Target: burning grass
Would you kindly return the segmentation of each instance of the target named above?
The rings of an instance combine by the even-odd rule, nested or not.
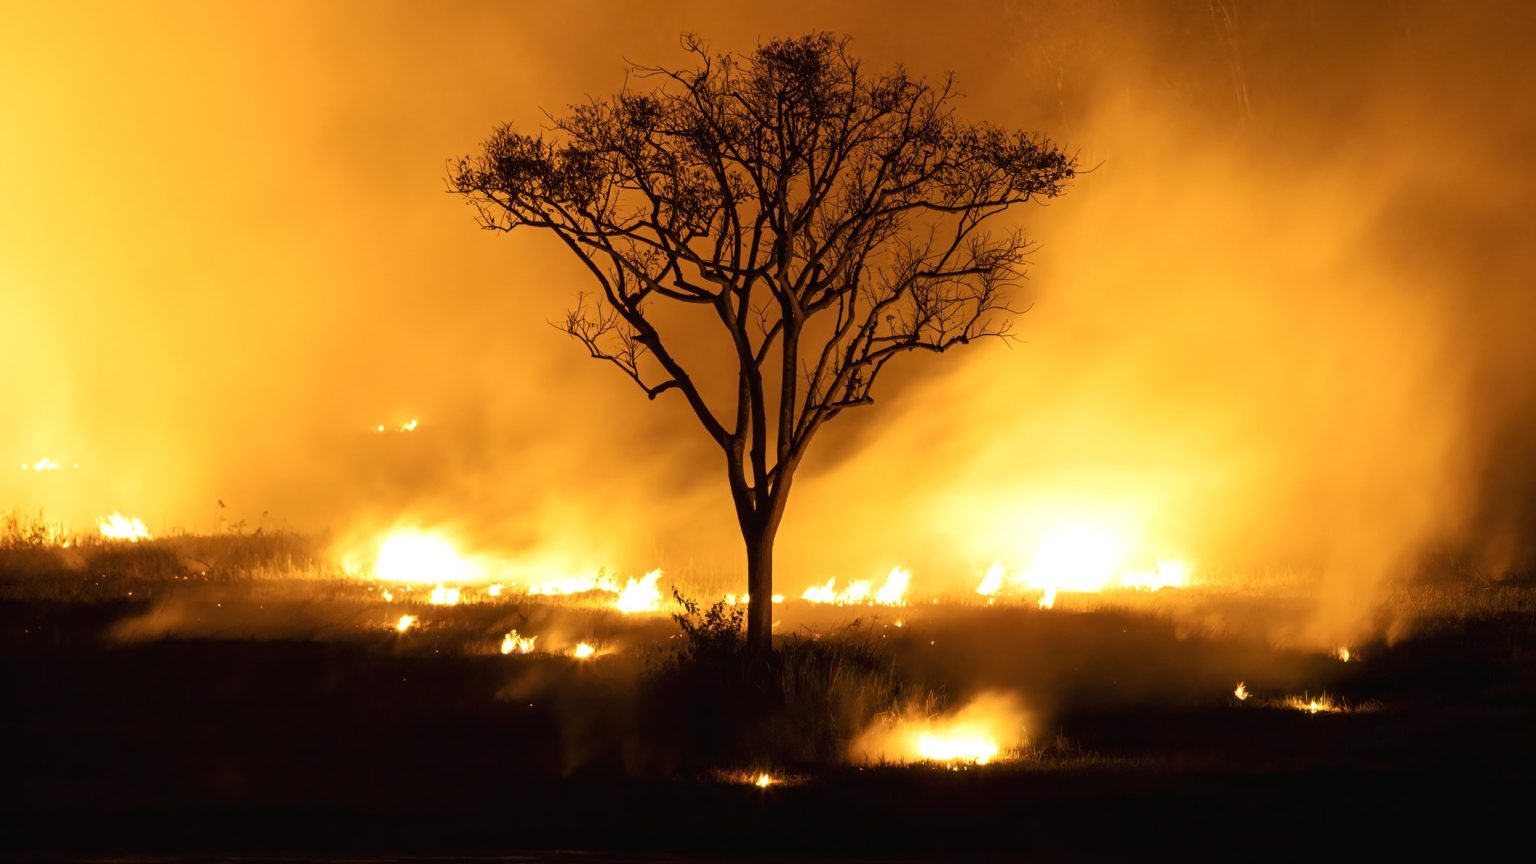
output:
[[[262,640],[351,645],[387,658],[432,657],[494,662],[508,682],[497,689],[517,704],[558,707],[555,726],[593,715],[568,731],[566,763],[578,767],[614,759],[634,771],[687,776],[720,768],[812,777],[844,762],[999,769],[1064,760],[1141,758],[1148,740],[1170,740],[1202,752],[1263,716],[1335,715],[1325,726],[1348,725],[1404,699],[1450,698],[1464,686],[1447,676],[1435,692],[1376,682],[1406,680],[1394,665],[1405,653],[1378,639],[1352,642],[1349,663],[1335,649],[1306,650],[1269,643],[1253,632],[1194,627],[1161,610],[1173,604],[1259,603],[1260,598],[1230,598],[1206,588],[1159,594],[1154,607],[1117,606],[1115,596],[1046,613],[1026,603],[933,603],[906,596],[903,607],[819,605],[789,598],[775,612],[786,621],[773,656],[749,660],[741,654],[739,606],[668,600],[681,619],[623,614],[613,603],[624,589],[594,598],[462,585],[457,604],[433,604],[436,583],[389,584],[347,577],[329,561],[322,541],[286,535],[172,536],[131,543],[86,538],[77,546],[14,543],[0,551],[0,599],[40,608],[100,610],[104,644],[126,646],[169,640]],[[988,692],[1013,701],[1008,711],[973,707]],[[1064,730],[1086,742],[1081,750],[1051,748]],[[1187,732],[1164,716],[1195,711]],[[1234,745],[1228,759],[1260,759]],[[1125,739],[1122,729],[1156,729]],[[1140,602],[1153,600],[1152,592],[1130,592]]]
[[[1014,758],[1027,742],[1024,714],[1014,695],[1006,693],[983,693],[952,712],[935,711],[931,706],[908,706],[880,717],[850,745],[850,756],[856,762],[880,764],[934,763],[949,766],[986,765],[996,761]]]
[[[911,581],[911,573],[898,565],[892,569],[880,586],[875,587],[871,580],[857,580],[838,591],[835,577],[827,580],[825,584],[814,586],[805,590],[800,599],[819,604],[900,606],[904,604],[907,590]]]
[[[1018,813],[1090,834],[1105,812],[1142,812],[1147,832],[1196,807],[1203,816],[1233,796],[1234,777],[1358,807],[1357,785],[1317,781],[1361,766],[1410,765],[1464,773],[1470,765],[1530,765],[1528,732],[1536,683],[1525,662],[1536,640],[1529,614],[1447,620],[1399,642],[1359,639],[1345,664],[1330,648],[1288,649],[1248,635],[1184,629],[1169,616],[1124,608],[1037,610],[1027,603],[828,606],[788,599],[778,610],[790,624],[771,657],[742,655],[739,606],[680,600],[679,619],[622,613],[608,604],[467,586],[458,605],[432,605],[432,584],[386,585],[309,567],[308,545],[293,538],[171,538],[46,550],[89,559],[104,571],[5,571],[0,651],[17,698],[30,708],[9,716],[7,763],[25,804],[75,816],[82,792],[134,816],[144,787],[181,814],[221,801],[239,812],[365,813],[371,833],[433,813],[464,814],[456,831],[514,824],[518,838],[555,823],[586,839],[595,814],[625,821],[622,842],[687,821],[690,839],[709,829],[737,840],[756,824],[826,835],[846,828],[850,812],[872,834],[940,823],[946,844],[984,832],[1016,844]],[[113,586],[58,593],[52,584],[88,578]],[[1452,754],[1424,748],[1429,739],[1462,741]],[[184,578],[199,550],[207,575]],[[1214,776],[1206,798],[1191,799],[1192,786]],[[250,573],[227,569],[237,559],[257,564]]]

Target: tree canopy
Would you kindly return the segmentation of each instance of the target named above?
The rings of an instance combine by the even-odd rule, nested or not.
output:
[[[913,351],[937,352],[1009,330],[1008,288],[1021,276],[1029,244],[1017,227],[996,226],[1009,207],[1059,195],[1076,172],[1075,160],[1042,136],[961,120],[952,78],[931,82],[899,69],[867,75],[841,35],[818,34],[766,42],[747,56],[714,52],[698,37],[683,37],[693,65],[682,69],[634,65],[621,92],[572,107],[546,130],[525,134],[506,125],[450,169],[449,186],[474,204],[482,227],[506,232],[524,226],[551,233],[587,268],[598,291],[580,297],[563,326],[591,355],[620,369],[652,399],[676,389],[725,456],[731,494],[749,551],[749,641],[763,641],[770,579],[753,577],[756,569],[771,568],[771,547],[796,468],[821,425],[848,409],[872,403],[876,381],[893,357]],[[720,355],[734,372],[733,400],[713,405],[658,320],[657,303],[706,306],[718,321]]]

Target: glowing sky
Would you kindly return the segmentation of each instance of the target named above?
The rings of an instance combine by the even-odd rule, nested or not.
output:
[[[444,193],[445,166],[503,120],[532,128],[548,111],[619,86],[625,61],[679,62],[678,33],[697,30],[722,49],[750,51],[760,37],[826,29],[849,33],[866,63],[958,77],[969,115],[1051,134],[1095,167],[1058,203],[1019,214],[1038,242],[1021,345],[985,347],[899,370],[875,410],[844,421],[818,444],[780,536],[785,572],[953,564],[961,576],[1057,515],[1087,512],[1216,556],[1301,557],[1335,567],[1353,587],[1424,544],[1466,535],[1500,549],[1530,497],[1532,385],[1532,114],[1531,15],[1523,4],[1174,3],[1052,3],[786,3],[744,12],[718,4],[310,3],[4,3],[0,33],[0,466],[50,457],[82,469],[48,477],[0,469],[0,508],[44,509],[76,522],[120,508],[162,527],[212,528],[220,515],[317,530],[412,512],[465,523],[488,544],[518,549],[578,542],[645,567],[660,557],[729,573],[739,566],[720,470],[680,404],[652,403],[547,326],[583,286],[580,271],[540,238],[479,233],[461,200]],[[413,442],[369,432],[416,417],[423,423]]]

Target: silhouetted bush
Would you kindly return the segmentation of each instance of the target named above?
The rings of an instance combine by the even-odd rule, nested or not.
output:
[[[676,595],[685,611],[674,616],[681,630],[679,647],[653,664],[641,685],[648,737],[669,755],[670,767],[682,771],[769,765],[806,768],[840,762],[850,741],[880,714],[920,696],[920,688],[898,672],[891,657],[865,632],[855,625],[825,636],[792,636],[779,639],[769,654],[748,652],[742,633],[742,612],[718,602],[704,610],[695,602]]]

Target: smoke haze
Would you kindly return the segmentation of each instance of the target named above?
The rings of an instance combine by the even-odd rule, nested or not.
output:
[[[625,62],[684,63],[677,34],[696,30],[720,50],[750,51],[761,39],[823,29],[848,33],[866,65],[957,76],[968,117],[1050,134],[1091,168],[1062,199],[1015,214],[1037,243],[1018,341],[906,361],[881,383],[875,407],[848,414],[824,431],[795,487],[779,542],[779,579],[791,592],[830,576],[866,578],[906,565],[918,590],[967,590],[991,560],[1026,566],[1041,532],[1065,520],[1113,524],[1150,554],[1187,556],[1206,568],[1297,562],[1322,574],[1321,634],[1358,627],[1382,587],[1428,549],[1467,547],[1497,570],[1528,562],[1536,484],[1533,253],[1536,113],[1523,95],[1536,81],[1528,51],[1536,16],[1518,3],[1047,2],[999,4],[786,3],[750,13],[702,3],[559,5],[102,4],[87,8],[8,3],[0,41],[4,158],[0,163],[0,406],[0,504],[85,524],[114,509],[144,517],[154,530],[209,530],[233,522],[348,535],[399,522],[448,524],[481,551],[637,572],[658,565],[733,584],[744,568],[718,456],[674,393],[652,402],[549,326],[587,285],[578,266],[536,233],[479,233],[462,200],[444,193],[445,160],[472,150],[498,122],[533,129],[566,105],[620,86]],[[57,472],[16,470],[45,456],[62,464]]]

